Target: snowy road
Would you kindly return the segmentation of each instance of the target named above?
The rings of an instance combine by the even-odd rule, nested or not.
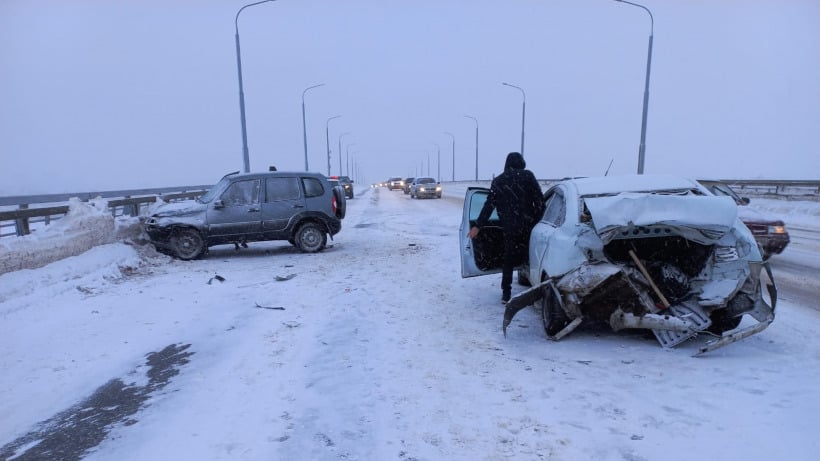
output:
[[[667,351],[643,335],[578,330],[560,342],[546,342],[536,310],[527,308],[516,317],[505,340],[501,333],[500,275],[461,280],[458,259],[459,191],[442,200],[412,200],[399,191],[363,190],[350,202],[343,230],[329,248],[320,254],[301,254],[285,243],[254,244],[238,252],[229,246],[214,248],[206,259],[188,262],[137,253],[133,247],[115,243],[37,270],[0,275],[0,460],[46,459],[125,460],[504,460],[508,459],[595,460],[784,459],[811,460],[820,449],[815,428],[820,411],[818,313],[785,285],[775,322],[762,333],[697,359],[692,357],[702,338]],[[792,264],[816,261],[819,253],[802,254],[797,243],[777,259],[784,273],[804,274],[807,268],[788,269],[790,251],[801,255]],[[118,414],[84,439],[79,423],[107,412]],[[116,383],[126,396],[146,398],[100,401],[98,396]],[[65,452],[55,452],[67,438],[77,445]],[[174,360],[157,363],[154,359],[163,350]],[[802,286],[802,278],[782,277]]]

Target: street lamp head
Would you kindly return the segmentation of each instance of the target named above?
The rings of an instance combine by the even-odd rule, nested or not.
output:
[[[307,91],[314,88],[320,87],[325,85],[325,83],[321,83],[316,85],[315,85],[305,88],[303,92],[302,97],[302,98],[304,102],[304,98]]]

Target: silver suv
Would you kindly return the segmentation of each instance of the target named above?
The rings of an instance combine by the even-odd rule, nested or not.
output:
[[[183,260],[195,259],[203,255],[210,246],[233,243],[244,246],[253,241],[286,240],[305,253],[318,252],[325,248],[328,234],[332,237],[340,231],[346,208],[346,198],[341,186],[331,186],[326,177],[318,173],[300,172],[273,172],[240,174],[236,172],[225,176],[205,194],[196,200],[163,204],[157,207],[144,224],[145,231],[157,248]]]

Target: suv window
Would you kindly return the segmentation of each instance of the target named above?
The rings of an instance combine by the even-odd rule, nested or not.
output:
[[[303,186],[304,184],[305,196],[307,198],[320,196],[324,195],[324,188],[321,181],[315,178],[308,177],[306,178],[302,178]]]
[[[272,202],[276,201],[298,199],[300,196],[300,189],[298,179],[294,177],[275,177],[266,179],[266,202]]]
[[[251,180],[237,181],[230,185],[222,195],[221,198],[225,206],[238,206],[252,204],[257,204],[259,201],[259,195],[260,181],[257,179]]]

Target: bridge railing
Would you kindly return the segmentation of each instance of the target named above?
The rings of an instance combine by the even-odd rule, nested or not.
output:
[[[0,197],[0,237],[29,235],[33,225],[47,225],[65,215],[69,208],[66,203],[72,198],[79,198],[82,202],[100,198],[108,199],[108,206],[113,216],[139,216],[143,207],[160,199],[167,202],[195,198],[205,193],[212,185],[198,185],[145,189],[83,192],[74,193]],[[721,179],[742,196],[805,200],[820,200],[820,180],[753,180]],[[538,180],[543,184],[549,184],[558,180],[552,179]]]

